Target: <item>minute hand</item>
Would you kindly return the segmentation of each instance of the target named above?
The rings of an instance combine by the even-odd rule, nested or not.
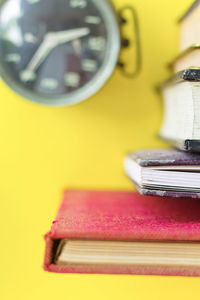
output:
[[[70,30],[62,31],[55,33],[55,36],[58,44],[66,43],[67,42],[80,38],[89,34],[90,32],[89,28],[77,28],[79,29],[74,29]]]

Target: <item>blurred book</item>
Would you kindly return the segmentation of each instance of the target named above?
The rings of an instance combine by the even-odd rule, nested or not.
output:
[[[183,152],[174,150],[158,149],[149,149],[151,150],[146,150],[134,152],[127,155],[124,162],[125,171],[128,176],[133,182],[140,193],[144,195],[152,195],[170,197],[181,197],[200,198],[200,154]]]
[[[200,201],[195,199],[183,198],[174,200],[173,198],[153,197],[146,197],[133,192],[113,191],[65,191],[64,198],[61,207],[49,233],[45,236],[46,242],[46,248],[44,264],[44,269],[47,271],[61,273],[92,273],[115,274],[143,274],[166,275],[200,276]]]
[[[189,151],[193,151],[200,152],[200,100],[200,68],[191,68],[177,73],[172,77],[161,85],[160,89],[162,93],[164,100],[164,118],[161,130],[160,131],[160,137],[165,140],[171,145],[182,150]]]
[[[182,51],[194,44],[200,44],[200,0],[196,0],[198,1],[195,1],[181,18],[179,21],[180,23],[180,51]]]
[[[182,71],[189,68],[200,68],[200,44],[196,44],[191,46],[184,51],[179,54],[174,60],[173,62],[169,64],[170,69],[175,73]]]

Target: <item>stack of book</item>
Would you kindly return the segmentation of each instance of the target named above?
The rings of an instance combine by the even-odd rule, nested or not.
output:
[[[196,0],[193,4],[179,21],[180,29],[180,53],[174,61],[169,65],[173,71],[173,76],[161,85],[161,89],[164,99],[165,116],[160,135],[163,139],[168,141],[172,145],[182,150],[200,152],[200,72],[200,1]]]
[[[200,46],[193,44],[200,43],[200,1],[196,1],[180,21],[181,31],[181,44],[180,49],[184,51],[171,65],[174,71],[173,77],[160,86],[165,100],[165,116],[160,136],[177,150],[162,150],[158,149],[138,151],[126,155],[124,163],[125,171],[139,192],[121,191],[81,191],[69,190],[64,193],[64,198],[56,218],[50,230],[45,236],[46,246],[44,262],[44,269],[51,272],[64,273],[85,273],[171,275],[182,276],[200,276],[200,152],[200,124],[200,68],[200,58]]]

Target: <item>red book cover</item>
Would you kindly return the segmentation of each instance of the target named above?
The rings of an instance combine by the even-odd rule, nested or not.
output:
[[[130,274],[192,276],[200,276],[200,268],[176,267],[131,266],[97,265],[72,265],[62,266],[54,264],[53,258],[56,242],[63,239],[122,241],[177,241],[200,242],[200,202],[198,199],[178,198],[179,199],[159,197],[143,196],[133,192],[113,191],[81,191],[69,190],[64,193],[64,198],[55,220],[52,225],[51,230],[45,235],[46,245],[44,264],[44,268],[46,271],[62,273],[92,273],[115,274]]]

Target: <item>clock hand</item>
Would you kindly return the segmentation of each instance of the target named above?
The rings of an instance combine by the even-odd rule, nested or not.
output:
[[[34,77],[34,72],[41,64],[46,58],[53,48],[63,43],[69,42],[75,39],[80,38],[84,36],[89,34],[90,30],[87,28],[77,28],[79,29],[75,29],[63,31],[52,33],[51,32],[46,34],[42,43],[36,52],[33,57],[24,71],[22,71],[21,78],[23,81],[27,81]]]
[[[29,63],[26,68],[26,69],[21,72],[21,78],[24,82],[34,79],[34,71],[38,68],[48,55],[51,51],[57,44],[57,42],[53,34],[46,34],[43,41],[39,47]]]
[[[84,28],[80,28],[69,30],[57,32],[55,34],[58,44],[60,44],[75,40],[76,39],[78,39],[87,35],[90,33],[90,29],[86,27]]]

